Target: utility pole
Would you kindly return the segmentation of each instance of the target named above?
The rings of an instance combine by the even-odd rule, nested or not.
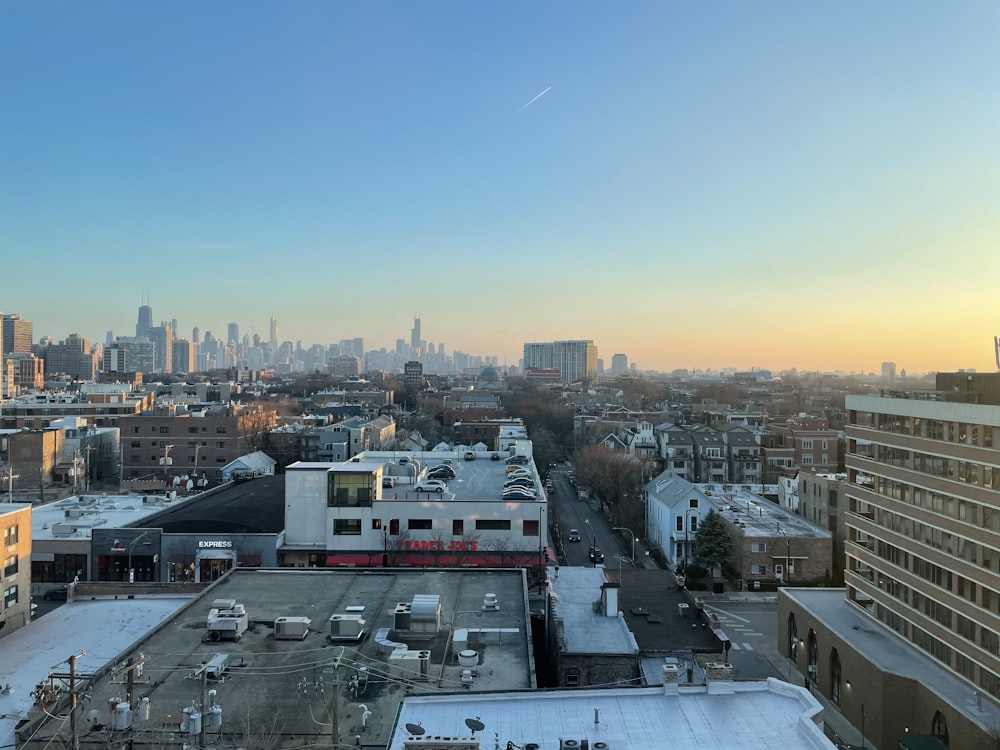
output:
[[[69,715],[71,738],[71,750],[79,750],[79,737],[76,712],[77,704],[77,676],[76,665],[78,659],[86,655],[86,651],[81,651],[71,656],[65,661],[53,666],[54,669],[62,664],[69,664],[69,673],[50,673],[50,679],[68,679],[70,696],[70,704]]]
[[[334,675],[331,715],[331,741],[334,750],[339,746],[339,666],[345,650],[342,646],[340,654],[333,659]]]

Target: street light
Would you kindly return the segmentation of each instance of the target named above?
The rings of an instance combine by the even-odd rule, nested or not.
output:
[[[588,541],[588,545],[592,546],[594,543],[594,534],[593,529],[590,523],[589,519],[585,519],[584,524],[588,527],[589,531],[588,535],[589,537]]]
[[[623,531],[629,533],[631,540],[631,554],[630,561],[635,565],[635,548],[636,538],[634,533],[630,529],[623,527],[613,527],[612,531],[613,530]]]
[[[129,583],[134,583],[134,575],[132,567],[132,555],[135,545],[145,536],[150,532],[148,530],[143,532],[139,535],[130,543],[128,553],[128,562],[127,567],[129,578]]]

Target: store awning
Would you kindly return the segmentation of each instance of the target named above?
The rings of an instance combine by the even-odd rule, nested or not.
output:
[[[446,568],[453,567],[537,567],[539,560],[538,554],[533,552],[475,553],[465,554],[401,551],[390,550],[386,552],[328,554],[325,563],[326,567],[382,567],[384,554],[387,558],[387,567],[409,567],[413,566]],[[546,549],[547,563],[556,561],[555,551],[550,547]]]

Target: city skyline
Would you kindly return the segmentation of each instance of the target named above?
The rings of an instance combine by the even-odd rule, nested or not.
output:
[[[514,2],[498,7],[452,2],[415,6],[398,2],[349,5],[306,2],[286,7],[219,2],[193,11],[169,5],[15,4],[0,9],[9,38],[0,52],[6,111],[0,130],[0,242],[5,259],[0,309],[35,321],[35,337],[129,335],[142,301],[154,307],[154,322],[176,318],[185,336],[196,326],[224,339],[229,321],[267,337],[269,317],[280,320],[282,340],[327,343],[356,335],[390,349],[419,309],[426,339],[516,364],[525,341],[592,339],[607,365],[621,351],[643,371],[723,367],[875,372],[887,360],[910,372],[994,368],[992,309],[1000,260],[993,246],[1000,233],[1000,156],[993,137],[1000,114],[1000,72],[993,63],[1000,6],[972,1],[944,6],[928,2],[810,6],[783,1],[763,6]]]

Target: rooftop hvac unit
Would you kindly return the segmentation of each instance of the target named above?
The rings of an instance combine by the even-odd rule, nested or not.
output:
[[[284,640],[302,640],[307,636],[311,622],[310,618],[304,617],[280,617],[275,620],[274,631],[274,635],[275,639]]]
[[[609,745],[605,742],[599,741],[591,744],[592,750],[609,750]]]
[[[362,639],[366,632],[366,622],[361,615],[355,614],[335,614],[330,617],[330,631],[329,636],[330,640],[353,640],[358,641]]]
[[[394,630],[409,630],[411,621],[411,605],[408,603],[401,602],[396,605],[394,613]]]
[[[413,680],[426,680],[429,674],[430,650],[397,650],[390,654],[388,660],[391,671],[398,676]]]
[[[441,604],[439,595],[415,594],[411,603],[410,625],[410,631],[414,633],[420,633],[435,637],[441,629]]]
[[[221,680],[228,667],[229,655],[225,653],[215,654],[216,655],[207,663],[205,668],[208,679],[215,680]]]
[[[211,641],[218,641],[224,639],[230,639],[238,641],[249,628],[249,617],[243,605],[231,600],[216,600],[210,610],[207,620],[208,636]],[[220,603],[231,604],[231,606],[221,607],[213,606]]]
[[[581,744],[579,740],[571,739],[560,739],[560,750],[580,750]]]

